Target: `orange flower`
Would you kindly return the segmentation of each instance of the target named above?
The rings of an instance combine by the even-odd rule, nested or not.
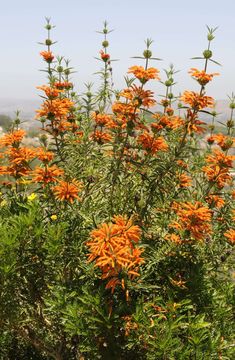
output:
[[[203,95],[190,91],[185,91],[181,97],[180,100],[191,106],[193,110],[200,110],[207,107],[212,107],[214,104],[214,99],[211,97]]]
[[[179,185],[181,188],[188,187],[192,185],[192,178],[187,175],[188,174],[182,173],[184,174],[179,175],[179,179],[180,183]]]
[[[189,168],[188,167],[187,163],[183,160],[181,159],[180,159],[176,161],[179,166],[185,169]]]
[[[119,215],[120,216],[114,216],[113,223],[104,223],[97,228],[99,229],[94,229],[91,233],[91,240],[87,242],[87,245],[90,253],[88,259],[90,261],[95,261],[95,265],[101,269],[102,273],[102,279],[109,279],[106,288],[111,288],[113,293],[114,292],[116,285],[124,283],[120,281],[120,275],[122,271],[125,271],[130,278],[134,278],[140,274],[138,273],[139,265],[144,262],[140,255],[143,250],[136,246],[140,239],[141,232],[139,227],[133,224],[132,219],[127,219],[127,217]]]
[[[52,100],[53,99],[57,98],[62,91],[48,86],[44,85],[42,86],[38,86],[37,88],[44,91],[47,97]]]
[[[153,92],[149,90],[144,90],[140,87],[135,86],[137,85],[133,85],[128,88],[123,90],[120,94],[120,96],[124,97],[129,100],[133,105],[137,107],[144,106],[148,108],[153,106],[157,103],[156,102],[153,97]]]
[[[24,130],[20,129],[18,130],[14,130],[9,133],[5,134],[0,140],[0,146],[15,146],[19,145],[19,144],[22,140],[26,133]]]
[[[229,173],[229,168],[232,168],[232,163],[235,158],[235,156],[231,156],[227,155],[219,150],[215,149],[212,154],[207,156],[206,161],[208,164],[208,166],[203,166],[202,170],[206,175],[209,181],[215,182],[219,188],[221,188],[228,184],[232,181],[232,177]]]
[[[235,220],[235,209],[232,209],[231,212],[231,217],[234,222]]]
[[[143,148],[143,149],[152,154],[154,154],[159,151],[166,151],[168,148],[168,146],[163,137],[160,137],[162,136],[156,138],[148,133],[146,130],[145,132],[138,136],[138,142]]]
[[[228,239],[233,245],[235,242],[235,231],[234,229],[231,229],[227,230],[224,234],[224,236],[228,238]]]
[[[191,68],[189,72],[191,75],[193,77],[198,81],[200,85],[205,86],[208,82],[212,80],[214,76],[219,75],[219,73],[214,73],[208,74],[203,70],[199,71],[199,70],[195,68]]]
[[[222,168],[226,167],[231,168],[233,167],[233,163],[232,165],[233,160],[235,160],[235,156],[230,155],[226,155],[226,154],[217,149],[215,149],[212,155],[208,155],[207,159],[205,160],[209,163],[213,165],[217,165],[221,167]]]
[[[133,73],[136,78],[139,79],[142,84],[146,83],[147,81],[151,79],[155,79],[160,80],[160,77],[158,76],[159,70],[155,68],[152,68],[152,67],[145,70],[144,67],[140,66],[132,66],[131,68],[130,66],[128,73]]]
[[[191,110],[189,109],[188,108],[187,115],[189,120],[186,123],[187,131],[189,135],[193,133],[193,132],[197,133],[201,133],[205,132],[206,128],[200,126],[206,124],[205,122],[201,121],[197,118],[197,114],[193,114]]]
[[[47,100],[41,105],[41,109],[37,110],[36,109],[37,114],[36,118],[45,117],[43,116],[48,117],[54,119],[61,119],[65,118],[69,114],[70,110],[74,105],[73,101],[72,101],[67,98],[59,99],[60,98],[52,100]]]
[[[130,104],[119,102],[114,102],[112,106],[112,110],[115,115],[120,114],[128,117],[132,117],[132,115],[134,115],[140,110],[138,109],[137,109],[136,105],[132,104]]]
[[[168,240],[177,244],[181,244],[182,242],[182,241],[179,235],[172,233],[173,234],[168,234],[165,236],[165,240]]]
[[[40,54],[46,62],[51,63],[53,61],[54,57],[54,56],[51,51],[43,51],[41,52],[40,53]]]
[[[17,164],[19,165],[27,162],[31,160],[36,157],[36,153],[35,149],[31,149],[26,147],[21,147],[19,148],[10,148],[6,153],[9,157],[9,161],[13,164]]]
[[[73,179],[72,182],[63,181],[59,181],[59,185],[58,185],[53,188],[53,192],[55,193],[56,198],[62,201],[64,201],[65,200],[71,202],[69,203],[73,203],[75,199],[81,200],[79,199],[78,192],[80,191],[81,187],[81,183]]]
[[[67,82],[56,82],[53,84],[55,88],[59,89],[60,90],[68,90],[73,88],[73,83],[69,82],[65,81]]]
[[[155,113],[152,117],[158,121],[151,124],[152,131],[154,132],[159,131],[164,128],[170,129],[173,130],[180,128],[184,123],[185,122],[181,117],[177,116],[171,116],[156,114]]]
[[[51,161],[54,157],[54,154],[53,153],[42,148],[37,148],[37,156],[39,160],[45,163],[47,163]]]
[[[36,167],[32,174],[33,176],[32,182],[33,181],[34,182],[43,183],[44,185],[57,181],[57,178],[62,175],[63,175],[64,171],[56,166],[57,165],[54,165],[50,167],[46,166],[44,168],[38,167]]]
[[[8,167],[6,166],[0,166],[0,175],[7,175],[8,173]]]
[[[226,184],[230,184],[232,181],[232,177],[229,173],[228,169],[226,168],[219,168],[221,167],[214,165],[216,166],[210,165],[212,166],[204,166],[201,170],[205,173],[208,180],[215,183],[220,189],[224,187]]]
[[[105,126],[109,124],[112,120],[112,119],[111,115],[104,114],[100,113],[97,114],[95,111],[92,116],[97,125],[101,126]]]
[[[207,203],[212,207],[220,208],[224,206],[225,202],[222,198],[217,195],[211,195],[213,194],[209,195],[205,199]]]
[[[213,144],[215,142],[220,146],[223,151],[225,151],[232,147],[234,142],[234,139],[230,137],[223,134],[214,134],[216,135],[211,135],[207,140],[207,141],[209,144]]]
[[[96,129],[92,135],[91,134],[91,139],[92,139],[96,142],[101,145],[103,144],[111,141],[112,137],[110,134],[97,130]]]
[[[100,53],[101,59],[105,62],[106,62],[110,59],[110,55],[106,53],[105,54],[103,50],[101,50]]]
[[[194,204],[187,202],[178,204],[178,209],[176,209],[176,213],[179,219],[179,222],[174,222],[171,226],[179,230],[187,230],[194,239],[199,240],[203,240],[206,236],[212,232],[211,227],[211,218],[212,214],[211,210],[204,206],[200,202],[196,202]]]
[[[1,168],[3,169],[0,169],[0,174],[3,175],[9,175],[15,178],[16,179],[20,178],[20,177],[28,175],[30,173],[30,169],[28,165],[26,164],[18,163],[20,164],[14,164],[7,166]]]

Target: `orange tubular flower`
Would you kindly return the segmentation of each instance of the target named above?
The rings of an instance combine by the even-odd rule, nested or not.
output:
[[[213,144],[215,142],[220,146],[223,151],[225,151],[232,147],[234,143],[234,139],[230,137],[223,134],[214,134],[216,135],[211,135],[207,140],[208,144]]]
[[[165,236],[165,240],[171,241],[172,242],[176,244],[181,244],[182,242],[182,241],[179,235],[172,233],[173,234],[168,234]]]
[[[45,92],[46,96],[50,99],[54,99],[57,98],[62,91],[55,88],[43,85],[44,86],[38,86],[37,88]]]
[[[73,83],[69,82],[65,81],[67,82],[56,82],[53,84],[55,88],[59,89],[60,90],[68,90],[73,88]]]
[[[112,120],[112,119],[111,115],[110,115],[99,113],[97,115],[96,111],[92,116],[96,124],[100,126],[105,126],[109,124]]]
[[[103,50],[101,50],[100,53],[101,59],[105,62],[106,62],[110,59],[110,55],[106,53],[105,54]]]
[[[224,233],[224,236],[228,238],[229,242],[231,242],[233,245],[235,242],[235,231],[234,229],[230,229]]]
[[[32,174],[33,176],[33,177],[32,181],[34,182],[43,183],[44,185],[49,184],[49,183],[58,181],[58,179],[57,178],[62,175],[63,175],[64,171],[56,166],[57,165],[54,165],[50,167],[46,166],[45,168],[37,167],[35,169]]]
[[[48,163],[54,158],[54,154],[53,153],[42,148],[37,148],[37,158],[44,163]]]
[[[92,139],[96,142],[101,145],[107,143],[111,141],[112,137],[110,134],[97,130],[96,129],[92,135],[91,134],[91,139]]]
[[[139,226],[134,225],[132,219],[128,219],[124,216],[118,215],[120,216],[114,216],[113,223],[105,223],[101,225],[96,229],[91,232],[91,238],[86,245],[88,246],[90,254],[89,253],[88,261],[95,261],[95,265],[101,269],[102,273],[102,279],[109,279],[106,288],[111,288],[113,293],[117,284],[123,284],[119,278],[122,271],[125,271],[131,279],[139,275],[139,265],[144,262],[140,254],[144,251],[136,246],[140,239],[141,232]]]
[[[20,147],[18,148],[10,148],[6,153],[9,157],[9,161],[13,164],[18,164],[18,165],[29,162],[31,160],[36,157],[36,153],[35,149],[31,149],[26,147]]]
[[[201,70],[201,71],[195,68],[191,68],[189,72],[190,75],[197,80],[200,85],[205,86],[208,82],[212,80],[214,76],[219,75],[219,73],[216,73],[208,74],[203,70]]]
[[[58,185],[53,188],[53,192],[55,193],[56,198],[62,201],[67,201],[71,203],[73,203],[75,199],[81,200],[79,199],[78,193],[81,189],[81,183],[73,179],[72,182],[60,181],[59,180],[59,185]]]
[[[22,140],[26,133],[24,130],[20,129],[19,130],[15,130],[11,132],[4,135],[0,140],[0,146],[14,146],[19,144]]]
[[[51,51],[43,51],[41,52],[40,53],[40,54],[47,63],[51,63],[53,61],[54,57],[54,56]]]
[[[206,201],[212,208],[215,207],[219,209],[220,208],[224,206],[225,205],[225,201],[220,197],[218,195],[214,195],[210,194],[212,195],[208,195],[205,200],[206,200]]]
[[[36,109],[37,114],[36,116],[37,118],[44,117],[48,117],[56,119],[54,120],[59,120],[65,118],[69,114],[70,110],[74,105],[73,101],[70,100],[66,98],[61,99],[57,98],[53,100],[47,100],[42,104],[41,109],[37,110]]]
[[[160,137],[162,136],[156,138],[148,133],[146,130],[144,133],[138,136],[138,142],[143,148],[148,153],[154,154],[159,151],[167,151],[168,147],[168,146],[163,137]]]
[[[219,188],[223,188],[226,184],[228,184],[232,181],[232,177],[229,173],[229,168],[232,168],[232,163],[235,158],[235,156],[230,156],[225,154],[219,150],[215,150],[214,149],[213,154],[207,156],[206,161],[208,164],[208,166],[204,166],[202,169],[209,181],[215,182]]]
[[[153,97],[153,92],[149,90],[144,90],[140,87],[135,86],[137,85],[133,85],[128,88],[123,90],[120,94],[120,96],[124,97],[130,101],[134,106],[138,107],[143,106],[148,108],[153,106],[157,103],[156,102]]]
[[[161,130],[165,128],[173,130],[175,130],[181,127],[185,122],[181,117],[177,116],[172,116],[162,115],[157,113],[152,116],[152,118],[156,119],[157,121],[151,124],[151,127],[154,133]]]
[[[178,185],[182,188],[186,187],[190,187],[192,184],[192,178],[187,175],[187,174],[184,173],[180,175],[179,174],[179,178],[180,184]]]
[[[159,75],[158,77],[159,70],[155,68],[152,68],[152,67],[145,70],[144,67],[140,66],[132,66],[131,68],[130,66],[128,73],[133,73],[136,78],[139,79],[142,84],[145,84],[148,80],[153,79],[161,80],[160,79]]]
[[[190,91],[185,91],[181,97],[180,100],[191,106],[192,109],[197,110],[197,111],[207,107],[212,107],[214,104],[214,99],[211,97],[203,95],[201,95],[198,93]]]
[[[8,167],[6,166],[0,166],[0,176],[3,175],[7,175],[8,173]]]
[[[190,232],[191,237],[197,240],[203,240],[206,236],[212,232],[211,225],[211,220],[212,214],[211,210],[204,206],[200,202],[196,202],[194,204],[187,202],[178,204],[178,209],[176,209],[176,214],[178,215],[179,221],[174,223],[170,225],[179,230],[186,230]]]

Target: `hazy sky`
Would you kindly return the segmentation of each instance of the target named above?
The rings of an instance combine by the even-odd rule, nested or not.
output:
[[[110,44],[109,51],[113,58],[121,59],[113,64],[114,80],[119,90],[124,84],[123,78],[129,66],[136,64],[142,65],[140,60],[130,59],[131,56],[141,55],[145,47],[144,40],[148,37],[154,40],[152,50],[154,55],[163,59],[163,62],[154,62],[150,65],[158,67],[163,75],[162,69],[167,68],[170,63],[174,64],[175,68],[180,70],[176,78],[179,83],[177,90],[197,89],[197,84],[186,74],[191,67],[202,68],[202,61],[189,59],[194,56],[200,56],[207,45],[206,34],[206,24],[211,27],[220,26],[216,32],[216,37],[212,44],[214,58],[224,66],[210,65],[208,72],[220,72],[221,76],[216,78],[208,87],[208,95],[212,95],[218,99],[222,99],[235,90],[235,0],[199,0],[195,1],[179,0],[70,0],[0,0],[0,42],[1,46],[0,69],[0,98],[32,99],[38,97],[37,86],[46,83],[45,74],[39,71],[45,65],[39,55],[44,48],[36,43],[45,40],[46,32],[43,27],[45,23],[45,17],[51,17],[51,21],[57,27],[53,30],[52,37],[59,42],[53,47],[53,52],[57,55],[62,55],[71,60],[71,64],[77,71],[72,78],[79,92],[84,90],[84,82],[98,82],[98,76],[92,74],[100,69],[100,63],[93,58],[100,55],[102,36],[95,32],[103,28],[103,21],[107,20],[111,28],[116,30],[109,35]],[[153,86],[157,94],[161,93],[162,87],[157,81]]]

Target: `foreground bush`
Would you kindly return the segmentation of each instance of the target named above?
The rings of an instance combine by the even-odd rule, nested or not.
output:
[[[1,255],[0,272],[0,289],[1,359],[225,359],[232,359],[234,354],[234,317],[233,246],[235,241],[234,218],[234,196],[232,170],[234,157],[232,152],[234,127],[233,116],[235,105],[234,95],[230,99],[231,116],[225,126],[226,134],[216,132],[214,101],[205,91],[206,86],[218,73],[207,73],[210,62],[216,62],[210,49],[215,30],[208,28],[208,47],[199,58],[203,63],[203,70],[191,69],[190,74],[199,84],[199,92],[186,91],[179,97],[173,95],[175,70],[172,65],[165,73],[165,79],[152,64],[151,40],[146,40],[146,48],[141,57],[144,66],[131,66],[124,91],[114,91],[112,85],[112,60],[108,50],[108,25],[104,23],[102,49],[99,54],[101,83],[98,93],[92,93],[92,86],[88,83],[86,93],[76,95],[70,77],[72,71],[69,62],[60,57],[55,58],[51,48],[53,43],[50,37],[52,27],[48,19],[46,25],[48,36],[44,43],[47,48],[41,52],[48,76],[48,85],[41,86],[43,104],[37,111],[37,118],[42,124],[41,147],[29,148],[24,145],[25,131],[20,128],[20,119],[16,119],[11,128],[0,140],[1,151],[0,248]],[[161,109],[156,112],[154,93],[146,88],[151,80],[165,85],[165,93],[159,102]],[[212,118],[209,127],[201,119],[203,112]]]

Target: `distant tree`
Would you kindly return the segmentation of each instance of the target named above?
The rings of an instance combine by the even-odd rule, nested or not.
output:
[[[0,114],[0,126],[4,129],[2,130],[7,130],[12,122],[11,116],[10,118],[9,116],[2,114]]]

